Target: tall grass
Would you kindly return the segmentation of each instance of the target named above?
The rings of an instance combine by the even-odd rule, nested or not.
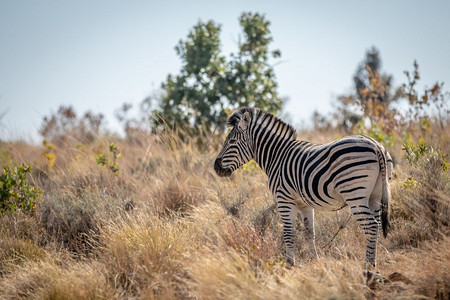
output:
[[[139,142],[108,138],[89,145],[70,143],[59,145],[53,150],[56,158],[52,167],[46,162],[45,148],[21,143],[4,143],[0,145],[0,163],[11,165],[27,162],[34,170],[29,182],[43,190],[44,195],[33,214],[4,215],[0,220],[0,298],[89,299],[131,298],[186,299],[279,299],[418,298],[448,299],[450,291],[450,263],[449,215],[450,191],[448,170],[444,170],[442,154],[449,154],[448,130],[439,132],[441,138],[424,141],[440,151],[425,153],[415,164],[405,160],[399,140],[391,147],[396,163],[395,176],[392,182],[392,230],[388,238],[381,241],[378,257],[378,277],[368,283],[363,275],[365,238],[357,224],[345,209],[338,212],[316,212],[318,259],[310,259],[302,234],[303,226],[298,224],[297,252],[298,266],[286,268],[283,258],[284,248],[281,237],[281,223],[272,206],[273,200],[266,183],[267,178],[258,167],[250,164],[227,179],[217,177],[212,166],[220,144],[212,140],[199,151],[195,143],[181,142],[176,136],[139,136]],[[112,171],[96,163],[96,157],[113,141],[121,153],[117,163],[120,167],[117,177]],[[299,137],[310,136],[313,142],[329,141],[344,134],[335,132],[328,134],[299,133]]]

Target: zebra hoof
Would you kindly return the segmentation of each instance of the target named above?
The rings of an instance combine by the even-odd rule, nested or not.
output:
[[[376,290],[381,288],[381,286],[390,280],[378,272],[374,272],[367,270],[363,272],[363,274],[366,285],[372,290]]]
[[[376,263],[374,262],[370,262],[366,261],[366,263],[364,265],[364,269],[367,271],[375,270],[376,268]]]
[[[293,267],[295,264],[295,262],[293,258],[289,257],[287,257],[286,260],[286,266],[289,268]]]

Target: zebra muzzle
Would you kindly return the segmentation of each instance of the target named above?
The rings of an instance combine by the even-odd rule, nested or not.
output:
[[[217,158],[215,161],[214,165],[214,169],[219,176],[222,177],[226,177],[230,176],[232,172],[231,170],[227,168],[223,168],[222,162],[221,159]]]

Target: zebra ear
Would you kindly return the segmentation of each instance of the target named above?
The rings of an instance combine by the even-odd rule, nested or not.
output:
[[[242,130],[246,130],[251,120],[251,116],[250,116],[249,112],[245,112],[242,116],[239,123],[239,128]]]

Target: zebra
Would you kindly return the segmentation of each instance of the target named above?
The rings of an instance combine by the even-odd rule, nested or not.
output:
[[[219,177],[227,177],[244,164],[253,159],[268,176],[268,185],[274,197],[283,226],[283,239],[286,248],[285,259],[289,265],[294,265],[294,242],[297,211],[301,214],[306,233],[306,238],[311,254],[316,257],[314,218],[314,209],[333,211],[348,206],[365,234],[366,240],[366,261],[369,265],[376,266],[376,253],[380,230],[386,238],[389,227],[389,213],[388,208],[390,195],[389,182],[392,171],[392,158],[384,147],[372,138],[361,135],[348,136],[326,144],[316,144],[296,139],[296,132],[294,128],[277,117],[257,108],[239,108],[228,117],[227,126],[231,128],[214,163],[214,168]]]

